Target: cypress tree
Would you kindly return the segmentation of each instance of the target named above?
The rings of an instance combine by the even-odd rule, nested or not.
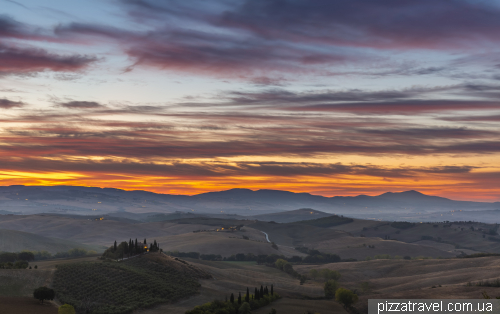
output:
[[[240,301],[242,301],[241,296],[241,292],[239,292],[238,300],[238,304],[241,305],[242,302]]]
[[[260,291],[260,297],[262,298],[264,296],[264,292],[263,287],[261,284]]]
[[[260,299],[259,294],[257,289],[256,287],[254,293],[255,299],[259,300]]]
[[[273,284],[271,284],[271,295],[274,295],[273,288]]]
[[[235,294],[231,293],[230,300],[230,302],[234,304],[234,295]]]
[[[247,292],[246,293],[245,300],[248,304],[250,300],[249,288],[247,286]]]
[[[147,244],[146,237],[144,240],[144,244]]]
[[[227,295],[225,297],[225,302],[227,303],[228,302]]]
[[[153,250],[153,244],[150,244],[150,250],[148,251],[152,252]]]
[[[114,251],[118,250],[117,249],[117,243],[115,239],[114,246]]]
[[[264,290],[265,295],[269,295],[269,291],[267,285]]]

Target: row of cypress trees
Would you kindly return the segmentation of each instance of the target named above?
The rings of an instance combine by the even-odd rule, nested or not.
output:
[[[113,246],[108,249],[103,255],[103,257],[112,258],[122,258],[126,256],[130,257],[135,255],[142,254],[148,250],[144,247],[148,247],[146,238],[143,242],[139,242],[136,237],[135,242],[130,238],[128,242],[124,241],[119,244],[115,241]],[[156,252],[160,250],[159,245],[155,239],[154,242],[149,244],[149,252]]]
[[[270,290],[269,290],[267,286],[265,288],[261,285],[259,290],[257,287],[255,287],[253,296],[252,294],[251,296],[250,293],[248,286],[247,289],[246,294],[244,298],[244,302],[250,303],[250,297],[252,297],[252,299],[259,300],[265,296],[265,295],[269,295],[273,296],[274,294],[274,289],[272,284]],[[242,299],[241,292],[239,292],[239,295],[237,299],[238,304],[242,304]],[[232,292],[229,301],[234,304],[235,300],[234,294]],[[226,303],[227,301],[227,296],[226,298]]]

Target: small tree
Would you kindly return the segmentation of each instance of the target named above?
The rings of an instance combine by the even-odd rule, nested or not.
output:
[[[251,308],[249,303],[245,302],[239,307],[238,312],[240,314],[250,314],[251,312]]]
[[[241,296],[241,292],[239,292],[238,300],[238,304],[242,305],[241,304],[242,302]]]
[[[338,285],[336,281],[331,279],[326,282],[324,286],[325,298],[328,299],[332,299],[336,296],[336,292],[338,287]]]
[[[234,304],[234,295],[235,294],[231,293],[230,300],[230,302]]]
[[[115,239],[114,244],[113,250],[116,251],[117,249],[117,243]]]
[[[33,294],[34,298],[39,300],[42,301],[42,305],[44,301],[45,300],[53,300],[55,296],[55,294],[54,290],[46,287],[40,287],[36,289],[35,289]]]
[[[76,312],[73,306],[68,304],[64,304],[58,308],[58,314],[75,314]]]
[[[245,298],[245,302],[249,302],[250,300],[249,288],[247,286],[247,290]]]
[[[286,260],[282,259],[278,259],[277,261],[276,259],[275,265],[278,269],[283,270],[283,268],[288,262]]]
[[[335,300],[344,305],[345,308],[348,308],[352,306],[358,300],[358,296],[351,291],[347,289],[342,288],[338,288],[335,294]]]

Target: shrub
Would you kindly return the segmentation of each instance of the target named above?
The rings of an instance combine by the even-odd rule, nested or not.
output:
[[[283,270],[284,266],[289,263],[286,260],[282,259],[278,259],[277,261],[276,259],[275,265],[278,269]]]
[[[240,306],[239,310],[238,308],[238,313],[243,314],[250,314],[251,312],[251,308],[249,303],[245,302]]]
[[[341,275],[338,271],[326,269],[320,269],[319,271],[319,275],[325,279],[326,281],[331,280],[339,280],[341,276]]]
[[[335,296],[338,286],[337,282],[334,280],[327,280],[329,281],[325,282],[324,287],[325,298],[328,299],[333,299]]]
[[[14,268],[19,269],[24,269],[28,268],[29,264],[27,261],[16,261],[14,264]]]
[[[357,302],[358,298],[358,296],[348,289],[340,288],[336,290],[335,296],[335,300],[340,303],[344,305],[344,307],[349,308],[355,303]]]
[[[68,304],[63,304],[65,305],[61,305],[58,309],[58,314],[75,314],[76,312],[73,306]]]

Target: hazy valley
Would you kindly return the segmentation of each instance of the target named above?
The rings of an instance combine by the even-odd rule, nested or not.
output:
[[[183,296],[148,298],[147,303],[131,301],[122,307],[113,307],[113,295],[97,301],[94,308],[118,313],[130,308],[135,313],[184,313],[197,306],[216,299],[223,300],[232,293],[245,292],[247,287],[272,286],[282,298],[251,312],[267,314],[274,307],[281,313],[303,313],[309,310],[324,313],[332,309],[340,313],[347,313],[340,304],[324,298],[324,279],[313,277],[311,270],[329,269],[339,272],[338,285],[354,292],[360,297],[354,308],[365,314],[367,298],[449,297],[464,298],[480,298],[483,290],[496,296],[495,288],[475,285],[482,281],[495,281],[500,275],[496,269],[500,259],[500,237],[496,221],[481,222],[480,214],[474,219],[465,219],[469,215],[495,210],[496,203],[473,203],[470,209],[465,203],[426,196],[415,192],[395,193],[368,200],[351,198],[351,215],[332,205],[329,212],[308,208],[285,210],[294,203],[285,196],[315,198],[308,195],[287,194],[279,200],[237,197],[232,193],[247,195],[248,191],[230,191],[208,194],[213,202],[208,206],[184,197],[183,212],[173,205],[175,197],[150,193],[88,188],[64,188],[59,192],[44,193],[42,188],[12,188],[10,192],[3,191],[2,210],[12,213],[0,215],[0,252],[47,251],[52,257],[28,262],[30,266],[37,265],[37,269],[0,269],[0,290],[9,302],[30,295],[35,286],[45,283],[62,293],[66,276],[56,265],[66,265],[69,272],[87,271],[72,279],[85,285],[87,276],[107,276],[113,281],[115,268],[138,275],[143,269],[164,269],[180,275],[186,265],[190,269],[187,276],[199,284]],[[445,209],[432,222],[407,219],[359,219],[355,213],[385,207],[386,213],[411,203],[420,208],[429,206],[429,219],[439,214],[439,203],[459,205],[462,211]],[[154,252],[124,261],[98,259],[105,252],[113,252],[112,243],[131,240],[156,242],[164,253]],[[23,197],[32,211],[14,212],[13,195]],[[151,278],[150,289],[162,290],[178,283]],[[62,294],[61,299],[78,307],[83,301],[75,294]],[[277,259],[284,259],[293,267],[287,272],[273,266]],[[84,249],[81,257],[61,254],[75,249]],[[63,204],[73,204],[73,210],[61,211]],[[240,210],[248,203],[255,207],[250,211]],[[375,204],[362,210],[371,201]],[[260,211],[258,203],[266,204]],[[36,213],[45,208],[48,212]],[[122,257],[129,256],[123,250]],[[324,203],[332,201],[325,197]]]

